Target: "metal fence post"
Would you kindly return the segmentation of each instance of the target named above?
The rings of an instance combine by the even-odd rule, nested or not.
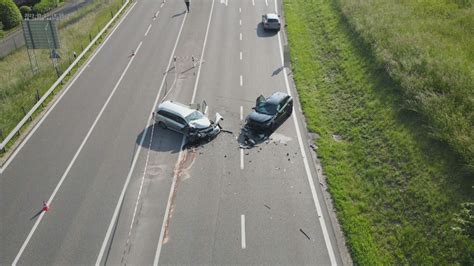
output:
[[[3,132],[0,128],[0,140],[3,140]],[[6,152],[6,150],[4,146],[0,151],[2,152]]]
[[[36,89],[36,101],[37,103],[40,99],[40,97],[38,89]],[[41,103],[42,108],[43,107],[43,103]]]
[[[25,116],[27,115],[27,113],[24,107],[25,106],[22,106],[22,110]],[[29,118],[31,122],[32,120],[31,115]]]

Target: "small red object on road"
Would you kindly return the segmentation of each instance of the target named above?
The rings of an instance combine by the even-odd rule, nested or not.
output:
[[[43,201],[43,205],[42,210],[45,211],[45,212],[49,210],[49,206],[47,202],[45,201]]]

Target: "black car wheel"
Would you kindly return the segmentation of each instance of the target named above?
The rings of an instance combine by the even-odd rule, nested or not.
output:
[[[277,126],[276,127],[276,122],[274,121],[270,124],[269,129],[271,132],[272,132],[276,130]]]
[[[293,105],[289,105],[288,107],[287,114],[288,117],[291,116],[293,109]]]

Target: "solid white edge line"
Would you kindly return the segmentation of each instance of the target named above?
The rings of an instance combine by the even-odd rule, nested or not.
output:
[[[214,0],[212,0],[212,2],[210,14],[208,21],[207,27],[204,40],[202,54],[201,52],[200,62],[203,62],[203,58],[205,53],[205,49],[207,41],[210,25],[212,17],[213,10],[214,6]],[[199,66],[196,80],[191,101],[193,104],[196,96],[197,88],[199,82],[201,69],[202,64],[200,63],[199,64]]]
[[[48,205],[51,204],[54,198],[75,162],[83,148],[98,122],[109,103],[116,91],[123,78],[128,70],[135,57],[132,57],[126,67],[122,73],[120,77],[107,99],[93,123],[72,159],[69,164],[55,188],[48,201],[47,202]],[[16,265],[34,233],[37,227],[41,221],[44,215],[41,215],[36,221],[34,226],[30,232],[27,238],[23,244],[14,261],[12,264]],[[136,50],[137,54],[142,43],[141,41]]]
[[[147,129],[149,128],[149,124],[152,119],[152,113],[155,109],[156,104],[157,105],[159,97],[163,88],[168,72],[166,72],[163,78],[158,92],[153,105],[152,112],[150,112],[145,130],[140,141],[140,144],[134,156],[130,170],[118,201],[113,215],[100,250],[98,257],[95,264],[96,266],[100,265],[106,247],[109,241],[110,236],[115,223],[121,206],[125,195],[126,190],[130,181],[133,171],[138,159],[144,139],[147,134]],[[178,44],[183,27],[187,17],[187,13],[186,12],[180,29],[172,52],[170,56],[168,65],[166,69],[169,69],[173,60],[174,54]]]
[[[314,204],[316,208],[317,214],[319,216],[319,220],[323,233],[324,238],[331,264],[332,265],[337,265],[337,263],[332,245],[326,225],[325,221],[315,187],[309,164],[304,147],[302,138],[297,119],[295,112],[293,112],[292,117],[293,117],[294,125],[296,129],[299,146],[302,156],[306,173],[307,179],[309,183],[311,192],[313,199]],[[281,62],[282,66],[284,66],[284,61],[282,44],[281,35],[278,31],[278,40],[280,51]],[[286,87],[287,88],[287,92],[291,97],[291,93],[286,69],[287,68],[283,67],[283,73]],[[277,5],[277,0],[275,0],[275,7],[276,11],[278,10]]]
[[[147,36],[152,26],[152,24],[150,24],[147,29],[147,31],[146,31],[144,36]]]
[[[163,244],[166,221],[168,217],[171,204],[171,201],[175,187],[177,178],[177,174],[174,174],[173,177],[172,185],[170,189],[167,205],[165,212],[158,242],[155,254],[153,265],[156,266],[158,265]],[[205,35],[201,57],[199,62],[203,62],[208,35],[215,1],[212,0],[212,3],[209,17]],[[202,63],[199,66],[195,84],[194,88],[191,102],[194,103],[200,76]],[[185,137],[183,137],[180,151],[178,159],[177,164],[181,161],[182,153],[185,142]]]
[[[1,175],[18,153],[28,141],[47,117],[68,91],[86,68],[99,52],[102,48],[107,42],[119,26],[124,20],[136,4],[136,1],[126,12],[101,45],[93,52],[92,56],[88,59],[86,63],[81,66],[79,71],[74,77],[68,85],[60,92],[61,94],[54,102],[33,128],[15,150],[0,169],[0,175]]]
[[[246,240],[245,223],[245,215],[242,214],[241,217],[241,245],[242,249],[246,249]]]
[[[240,169],[243,170],[244,168],[244,152],[242,148],[240,148]]]

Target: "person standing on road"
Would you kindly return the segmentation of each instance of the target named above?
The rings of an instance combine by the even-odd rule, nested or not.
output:
[[[190,4],[190,0],[184,0],[187,10],[188,14],[189,12]]]

